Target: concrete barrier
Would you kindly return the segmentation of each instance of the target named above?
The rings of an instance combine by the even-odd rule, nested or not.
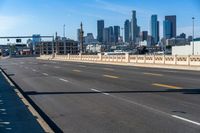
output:
[[[145,64],[151,64],[164,65],[168,65],[187,66],[200,66],[200,56],[186,56],[162,55],[131,55],[127,54],[123,55],[104,55],[100,54],[96,55],[80,55],[82,54],[77,55],[73,55],[67,54],[69,55],[54,55],[56,56],[48,55],[42,55],[38,58],[40,59],[51,60],[60,60],[64,61],[68,60],[75,61],[87,61],[98,62],[123,63]]]

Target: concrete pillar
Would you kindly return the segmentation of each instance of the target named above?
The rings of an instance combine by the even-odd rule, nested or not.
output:
[[[138,55],[136,55],[136,63],[138,63]]]
[[[177,65],[177,55],[174,55],[174,65]]]
[[[102,61],[102,54],[100,53],[98,53],[99,61]]]
[[[68,55],[67,59],[70,60],[70,54],[68,52],[68,54],[67,57]]]
[[[153,60],[153,64],[155,64],[155,55],[154,53]]]
[[[163,64],[165,64],[165,55],[163,55]]]
[[[46,54],[49,55],[49,52],[48,45],[46,45]]]
[[[146,65],[146,55],[144,55],[144,62]]]
[[[125,55],[126,63],[130,63],[130,58],[129,53],[126,53]]]
[[[190,66],[191,57],[190,59],[190,57],[192,56],[188,55],[187,60],[187,65]]]
[[[82,53],[79,53],[79,59],[82,60]]]
[[[65,56],[67,52],[66,49],[66,40],[64,40],[64,54]]]

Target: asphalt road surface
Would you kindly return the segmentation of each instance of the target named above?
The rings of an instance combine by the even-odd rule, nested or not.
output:
[[[67,62],[51,61],[37,60],[33,58],[18,58],[14,59],[9,59],[0,61],[1,68],[3,68],[7,73],[34,102],[59,129],[67,133],[200,133],[200,72],[191,71],[171,70],[167,69],[132,67],[83,63]]]

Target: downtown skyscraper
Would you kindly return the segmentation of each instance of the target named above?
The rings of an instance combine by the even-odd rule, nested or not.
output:
[[[114,26],[114,42],[117,43],[118,43],[118,42],[120,35],[120,26]]]
[[[175,37],[176,37],[177,33],[177,29],[176,26],[177,28],[176,19],[176,15],[171,15],[173,16],[165,16],[165,19],[163,23],[163,32],[164,38],[169,39]]]
[[[136,42],[137,33],[138,31],[137,32],[138,29],[137,24],[136,11],[132,11],[131,25],[131,40],[132,42]]]
[[[128,43],[129,41],[130,43],[130,28],[131,24],[130,26],[130,21],[127,19],[124,24],[124,41]]]
[[[151,35],[153,39],[153,43],[156,44],[159,42],[159,22],[157,18],[157,15],[152,15],[151,18]]]
[[[103,36],[104,28],[104,20],[98,20],[97,23],[97,39],[99,42],[103,42],[103,38],[104,34]]]

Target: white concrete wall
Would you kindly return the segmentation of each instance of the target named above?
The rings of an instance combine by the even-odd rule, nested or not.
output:
[[[200,66],[200,55],[193,56],[183,55],[171,55],[173,56],[167,55],[129,55],[128,53],[125,55],[100,55],[102,54],[94,55],[68,55],[54,55],[56,56],[48,55],[40,55],[42,56],[38,59],[52,60],[51,59],[55,60],[59,60],[63,61],[67,60],[86,61],[99,62],[103,62],[122,63],[135,63],[146,64],[150,64],[169,65],[176,65],[195,66]]]
[[[190,45],[180,46],[176,46],[172,47],[172,55],[192,55],[193,53],[193,43],[192,41]],[[194,55],[200,55],[200,41],[195,41],[194,44]]]

